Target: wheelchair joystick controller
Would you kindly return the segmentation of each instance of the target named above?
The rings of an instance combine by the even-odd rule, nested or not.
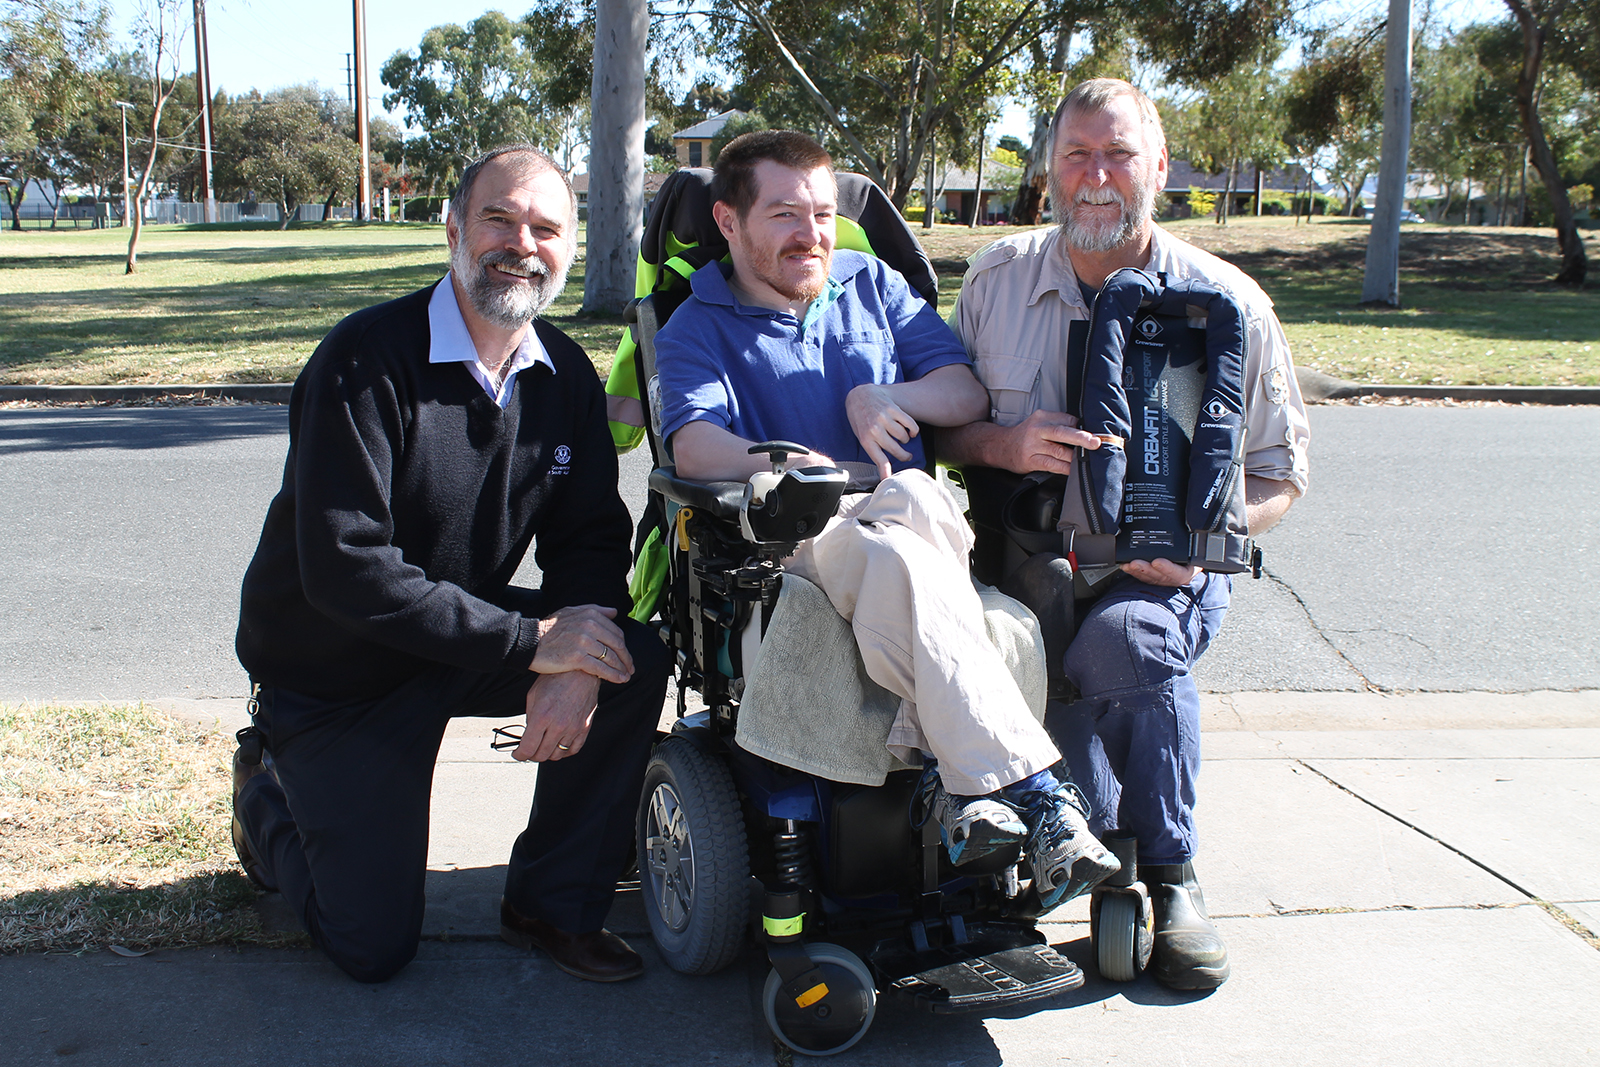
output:
[[[740,515],[741,532],[749,540],[764,544],[794,544],[817,533],[835,512],[849,479],[848,473],[835,467],[813,466],[786,470],[785,465],[790,455],[809,452],[805,446],[785,441],[769,441],[750,447],[749,454],[767,454],[772,470],[752,474]]]

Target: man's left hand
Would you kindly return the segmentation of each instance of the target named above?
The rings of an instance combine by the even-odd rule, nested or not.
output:
[[[555,674],[542,674],[537,677],[526,698],[526,725],[521,741],[512,754],[515,760],[539,762],[562,759],[574,755],[583,747],[597,702],[600,679],[579,669]]]
[[[1121,569],[1138,580],[1150,585],[1173,587],[1187,586],[1201,570],[1191,565],[1182,565],[1166,559],[1157,559],[1152,561],[1135,560],[1122,564]]]
[[[869,457],[876,466],[880,478],[888,478],[892,472],[891,457],[903,461],[911,460],[913,455],[902,446],[920,431],[917,422],[894,401],[885,386],[869,383],[854,387],[846,396],[846,412],[851,428]]]

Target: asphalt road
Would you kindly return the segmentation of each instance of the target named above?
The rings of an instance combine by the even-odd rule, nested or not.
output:
[[[1197,671],[1203,689],[1222,692],[1269,690],[1523,691],[1600,688],[1600,605],[1593,592],[1600,575],[1600,421],[1594,408],[1319,407],[1313,410],[1312,491],[1264,541],[1268,577],[1238,582],[1228,625]],[[228,407],[0,410],[0,557],[8,561],[0,587],[0,701],[242,697],[247,682],[232,653],[238,586],[281,472],[287,440],[285,407]],[[638,514],[649,457],[636,452],[623,460],[624,497]],[[538,581],[529,561],[523,580]]]

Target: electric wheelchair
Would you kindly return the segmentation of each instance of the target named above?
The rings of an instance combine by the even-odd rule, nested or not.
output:
[[[876,787],[827,780],[755,755],[740,745],[737,729],[749,662],[762,641],[784,638],[768,631],[786,578],[780,561],[831,519],[849,480],[845,471],[815,467],[783,472],[784,458],[804,448],[781,440],[755,446],[772,457],[772,471],[745,482],[695,482],[677,477],[655,423],[653,339],[656,329],[687,295],[687,277],[698,264],[720,257],[720,236],[709,222],[708,170],[675,173],[657,198],[641,254],[640,298],[628,310],[631,332],[607,390],[640,400],[654,464],[635,574],[635,616],[657,624],[676,657],[678,721],[658,743],[648,768],[638,816],[638,872],[652,936],[670,967],[689,974],[711,974],[739,957],[747,932],[763,942],[773,966],[762,996],[767,1020],[777,1039],[801,1054],[827,1055],[853,1046],[872,1023],[880,991],[938,1013],[1010,1008],[1080,987],[1085,976],[1037,932],[1038,897],[1019,875],[1020,849],[1014,847],[955,869],[947,860],[936,822],[920,815],[922,771],[892,769]],[[859,175],[839,174],[841,247],[854,235],[930,299],[937,294],[931,265],[881,191]]]

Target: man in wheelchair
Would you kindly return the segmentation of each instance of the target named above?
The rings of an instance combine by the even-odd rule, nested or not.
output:
[[[1116,873],[1118,862],[1089,832],[1081,793],[1058,777],[1060,756],[985,634],[981,602],[967,571],[972,536],[954,498],[925,472],[920,426],[959,426],[985,416],[989,402],[957,337],[899,275],[871,256],[834,249],[837,188],[829,154],[798,132],[763,131],[732,140],[717,159],[712,187],[713,217],[729,245],[731,264],[709,263],[692,274],[692,295],[654,337],[662,432],[680,478],[741,481],[767,467],[766,457],[750,454],[756,441],[794,441],[809,449],[784,461],[788,468],[844,465],[872,491],[847,494],[833,518],[784,562],[785,569],[818,585],[852,628],[868,675],[902,701],[887,742],[897,757],[928,767],[926,815],[935,820],[952,863],[961,865],[1022,842],[1042,905],[1051,908]]]

